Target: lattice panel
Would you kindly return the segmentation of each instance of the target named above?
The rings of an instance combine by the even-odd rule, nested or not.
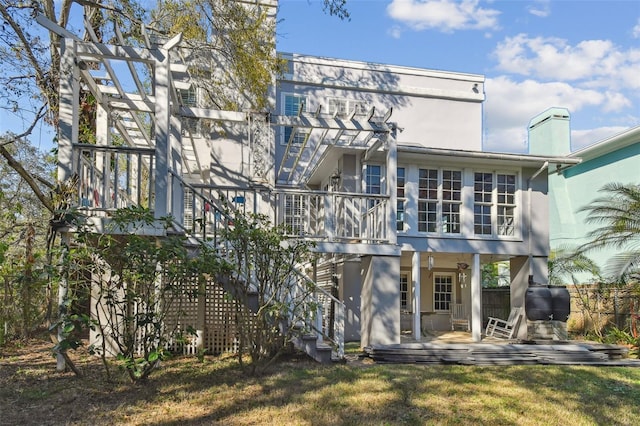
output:
[[[235,313],[237,309],[237,302],[228,299],[222,286],[212,283],[207,286],[206,297],[205,324],[205,339],[204,344],[210,353],[217,354],[228,352],[237,352],[239,348],[238,333],[237,327],[235,323]]]

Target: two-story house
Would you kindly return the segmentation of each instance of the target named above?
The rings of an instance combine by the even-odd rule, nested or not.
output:
[[[199,89],[189,78],[190,63],[177,54],[181,38],[126,49],[78,39],[47,22],[43,23],[63,36],[59,144],[59,177],[80,176],[76,203],[100,224],[108,210],[132,204],[148,205],[159,218],[169,213],[176,219],[176,229],[195,237],[210,237],[196,221],[214,231],[220,224],[215,208],[222,195],[237,208],[269,214],[274,223],[287,223],[292,237],[314,240],[319,257],[314,265],[301,265],[322,293],[340,307],[317,315],[339,315],[332,321],[317,320],[340,328],[339,340],[360,341],[362,346],[400,343],[403,322],[417,340],[424,331],[449,329],[452,305],[461,304],[468,313],[473,341],[482,339],[481,264],[508,260],[511,274],[511,306],[523,306],[528,281],[546,282],[549,247],[547,171],[580,162],[560,156],[484,152],[482,148],[482,106],[485,99],[484,76],[282,53],[288,70],[274,82],[269,111],[221,111],[200,103]],[[96,145],[79,143],[77,114],[81,90],[89,91],[97,100]],[[151,71],[148,84],[120,84],[122,68],[110,65],[114,62],[146,65]],[[193,326],[205,334],[218,326],[195,317]],[[526,337],[526,327],[519,328],[518,337]]]

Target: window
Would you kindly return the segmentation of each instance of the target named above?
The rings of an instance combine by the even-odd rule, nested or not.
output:
[[[350,115],[354,110],[356,114],[363,114],[367,113],[368,109],[366,105],[361,102],[355,100],[351,100],[342,98],[327,98],[327,114],[335,115],[340,118],[344,118]]]
[[[419,176],[418,209],[418,230],[421,232],[436,232],[437,220],[438,181],[438,169],[419,169]]]
[[[366,168],[365,178],[366,194],[382,194],[382,166],[378,165],[367,165]],[[368,203],[368,208],[371,208],[378,204],[380,200],[376,199],[370,199]]]
[[[497,215],[498,235],[512,236],[515,235],[515,213],[516,205],[515,201],[516,181],[516,175],[498,174],[497,177]]]
[[[328,113],[332,115],[335,114],[339,117],[344,117],[348,114],[348,109],[347,105],[348,103],[346,99],[332,98],[328,98]]]
[[[439,312],[445,311],[449,312],[453,294],[453,275],[436,275],[434,277],[434,311]]]
[[[307,105],[306,97],[290,94],[284,94],[284,115],[289,116],[297,116],[301,107],[303,112],[306,111]],[[308,132],[298,128],[293,136],[293,139],[291,139],[294,129],[293,127],[285,127],[284,129],[283,144],[288,144],[290,140],[292,144],[303,144],[308,136]]]
[[[493,175],[490,173],[474,173],[474,233],[477,235],[492,235],[491,213],[492,197],[492,183]]]
[[[454,170],[428,169],[419,169],[418,215],[418,231],[423,232],[439,232],[444,234],[461,233],[462,178],[462,172]]]
[[[309,211],[308,200],[304,195],[286,194],[284,197],[284,223],[288,230],[293,235],[302,235],[305,230],[305,226],[306,212]]]
[[[462,175],[460,171],[443,170],[442,187],[442,233],[461,233],[460,222],[460,214],[462,198],[461,199],[462,181]]]
[[[397,168],[397,231],[404,231],[404,216],[405,208],[404,210],[405,200],[405,168]]]
[[[477,172],[474,175],[474,231],[476,235],[494,235],[494,233],[500,236],[514,236],[516,232],[516,202],[517,176],[512,174]],[[492,220],[495,214],[495,221]]]
[[[400,306],[401,310],[406,312],[410,311],[409,307],[408,290],[408,274],[400,274]]]
[[[200,119],[195,117],[182,117],[182,128],[181,132],[183,136],[199,137],[201,133]],[[192,84],[189,89],[178,90],[181,102],[182,105],[188,107],[198,107],[197,88]]]

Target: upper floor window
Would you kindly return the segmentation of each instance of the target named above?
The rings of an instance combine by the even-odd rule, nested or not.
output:
[[[367,165],[365,173],[365,186],[367,194],[382,194],[382,166],[378,165]],[[370,199],[368,202],[368,208],[371,208],[378,204],[381,201],[378,199]]]
[[[363,102],[342,98],[327,98],[327,114],[335,115],[340,118],[344,118],[348,116],[355,111],[356,114],[365,114],[368,109],[366,105]]]
[[[181,132],[183,136],[199,137],[201,134],[201,119],[194,117],[182,117],[182,128]],[[182,106],[191,107],[198,107],[198,95],[197,88],[192,84],[189,89],[179,89],[178,92]]]
[[[287,116],[294,116],[298,115],[299,111],[305,112],[307,107],[306,97],[292,94],[283,94],[283,113]],[[294,134],[294,128],[288,126],[284,128],[282,144],[288,144],[290,140],[292,144],[302,144],[308,136],[308,132],[303,129],[297,129]]]
[[[516,205],[517,176],[513,174],[480,172],[475,172],[474,177],[474,234],[479,235],[515,236],[516,231],[515,224],[517,203]]]
[[[418,196],[418,231],[423,232],[439,232],[444,234],[461,233],[461,219],[460,215],[462,200],[462,171],[452,170],[430,169],[419,169]]]
[[[512,236],[515,235],[515,222],[516,200],[516,176],[508,174],[497,174],[497,225],[498,235]]]
[[[397,231],[404,231],[405,198],[405,168],[399,167],[397,170]]]

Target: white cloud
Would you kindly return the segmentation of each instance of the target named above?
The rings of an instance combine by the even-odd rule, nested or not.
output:
[[[401,38],[402,30],[401,28],[397,26],[393,26],[387,30],[387,34],[389,34],[392,38],[397,39]]]
[[[640,38],[640,18],[638,18],[638,22],[632,29],[632,36],[635,38]]]
[[[626,127],[619,127],[614,126],[610,127],[603,127],[586,130],[571,130],[571,150],[576,151],[586,147],[629,129]]]
[[[551,12],[550,9],[550,0],[540,0],[535,2],[527,7],[528,12],[533,15],[544,18],[549,16]]]
[[[504,151],[521,152],[526,151],[526,129],[529,122],[533,117],[554,106],[567,108],[572,114],[590,106],[602,106],[611,100],[605,95],[595,90],[578,88],[563,82],[555,82],[547,83],[530,80],[519,82],[513,80],[506,76],[501,76],[494,78],[488,78],[485,87],[487,98],[484,106],[486,139],[484,149],[492,151]]]
[[[492,29],[497,27],[500,12],[494,9],[487,9],[480,7],[478,0],[464,0],[460,1],[448,0],[393,0],[387,8],[387,12],[390,17],[404,23],[415,30],[433,29],[443,32],[451,32],[455,30],[482,29]]]
[[[608,40],[584,40],[572,46],[564,39],[548,37],[529,37],[524,33],[512,37],[508,37],[498,44],[493,53],[498,62],[497,69],[509,73],[550,81],[569,81],[584,88],[602,88],[612,92],[623,89],[640,88],[640,79],[638,71],[640,67],[640,48],[621,49]]]

